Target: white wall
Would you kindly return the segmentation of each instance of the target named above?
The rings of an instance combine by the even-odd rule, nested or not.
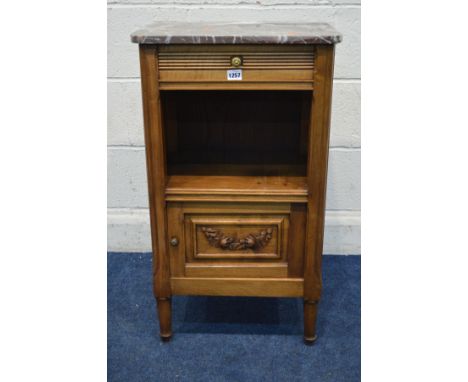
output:
[[[324,253],[333,254],[360,254],[360,0],[180,0],[170,1],[158,0],[110,0],[108,4],[108,251],[151,251],[146,181],[141,96],[139,77],[138,46],[130,42],[130,32],[154,20],[201,21],[238,21],[329,22],[343,34],[343,42],[337,45],[336,54],[327,203],[325,246]]]

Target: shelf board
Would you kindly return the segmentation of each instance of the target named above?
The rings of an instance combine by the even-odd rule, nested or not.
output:
[[[230,176],[208,175],[169,175],[166,187],[166,200],[171,201],[262,201],[297,202],[307,202],[307,194],[308,196],[306,177],[300,176]]]

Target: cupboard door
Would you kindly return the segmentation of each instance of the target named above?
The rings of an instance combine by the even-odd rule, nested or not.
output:
[[[217,205],[210,203],[168,203],[168,234],[171,271],[173,277],[264,277],[276,278],[303,277],[300,273],[302,268],[304,252],[305,204],[286,204],[253,206],[246,203],[229,203]]]

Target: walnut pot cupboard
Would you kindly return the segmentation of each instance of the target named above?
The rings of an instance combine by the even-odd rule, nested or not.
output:
[[[171,296],[176,295],[302,297],[304,304],[304,340],[311,344],[317,337],[315,326],[322,285],[321,271],[334,51],[334,46],[342,37],[326,24],[276,25],[217,24],[210,26],[167,23],[148,27],[132,34],[132,41],[139,43],[153,258],[153,277],[161,339],[171,339]]]

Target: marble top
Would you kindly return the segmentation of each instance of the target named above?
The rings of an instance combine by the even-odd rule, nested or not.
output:
[[[332,44],[339,43],[343,37],[333,27],[325,23],[301,23],[297,24],[287,23],[207,23],[157,22],[134,32],[131,36],[132,42],[143,44]]]

